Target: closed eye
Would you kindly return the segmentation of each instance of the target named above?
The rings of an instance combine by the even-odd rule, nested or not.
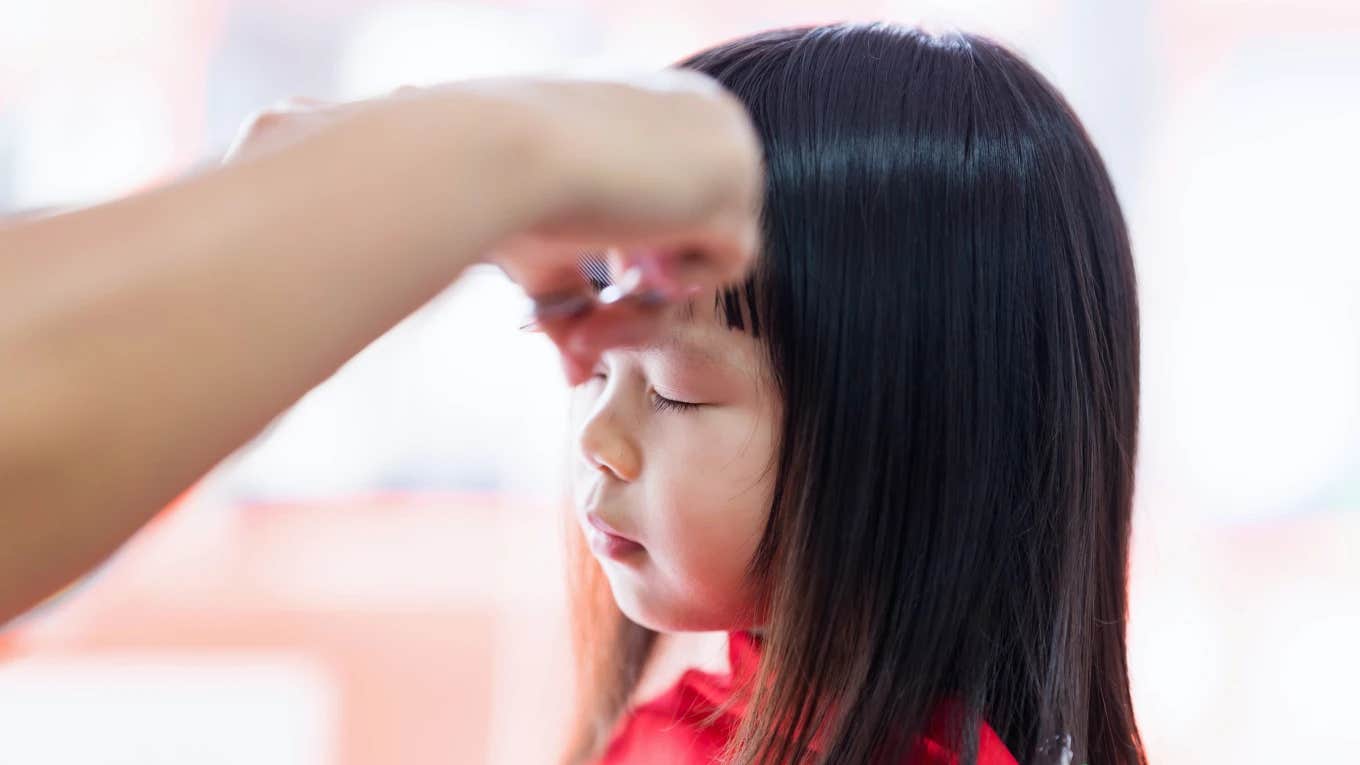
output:
[[[657,412],[672,411],[677,412],[692,411],[700,408],[703,404],[679,401],[665,397],[653,391],[652,396],[653,407]]]
[[[658,412],[683,412],[696,410],[705,405],[701,403],[682,401],[666,397],[653,390],[649,393],[653,409]],[[609,377],[607,370],[602,365],[596,367],[592,376],[586,382],[598,380],[606,383]]]

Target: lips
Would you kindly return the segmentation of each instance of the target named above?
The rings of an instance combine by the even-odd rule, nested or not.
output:
[[[630,557],[645,550],[644,546],[636,540],[621,533],[609,524],[597,512],[589,512],[586,517],[589,528],[585,531],[592,551],[599,556],[617,560]]]

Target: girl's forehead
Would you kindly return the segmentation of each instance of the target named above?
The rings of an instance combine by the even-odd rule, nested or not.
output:
[[[697,295],[678,308],[655,341],[639,349],[662,353],[677,359],[712,368],[730,367],[750,372],[761,364],[760,344],[750,333],[728,325],[715,293]]]
[[[741,349],[734,338],[725,338],[723,332],[716,327],[698,327],[677,322],[654,342],[638,349],[644,352],[659,353],[692,364],[705,367],[742,366]]]

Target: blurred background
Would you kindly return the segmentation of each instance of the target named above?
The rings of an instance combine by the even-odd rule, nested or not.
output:
[[[688,2],[376,2],[360,0],[0,0],[0,219],[99,202],[214,165],[248,115],[292,94],[345,100],[450,78],[535,71],[653,69],[727,38],[786,24],[879,18],[988,33],[1028,56],[1066,94],[1096,140],[1116,181],[1134,237],[1144,316],[1144,411],[1132,579],[1131,658],[1136,704],[1151,759],[1158,763],[1346,761],[1360,751],[1360,659],[1360,252],[1354,233],[1360,173],[1360,5],[1348,0],[1051,0]],[[184,763],[321,764],[550,762],[557,749],[569,691],[560,551],[564,467],[569,456],[564,387],[547,342],[517,330],[528,306],[495,272],[475,272],[371,347],[223,465],[92,575],[0,633],[0,763]]]

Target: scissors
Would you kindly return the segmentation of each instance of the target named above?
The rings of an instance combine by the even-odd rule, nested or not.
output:
[[[616,282],[611,275],[607,263],[602,253],[586,253],[578,263],[578,270],[590,283],[594,289],[589,293],[574,291],[541,296],[535,299],[531,321],[522,328],[541,331],[545,323],[580,318],[602,306],[633,308],[644,311],[660,308],[671,301],[667,294],[655,286],[647,284],[643,265],[635,264],[625,269]]]

